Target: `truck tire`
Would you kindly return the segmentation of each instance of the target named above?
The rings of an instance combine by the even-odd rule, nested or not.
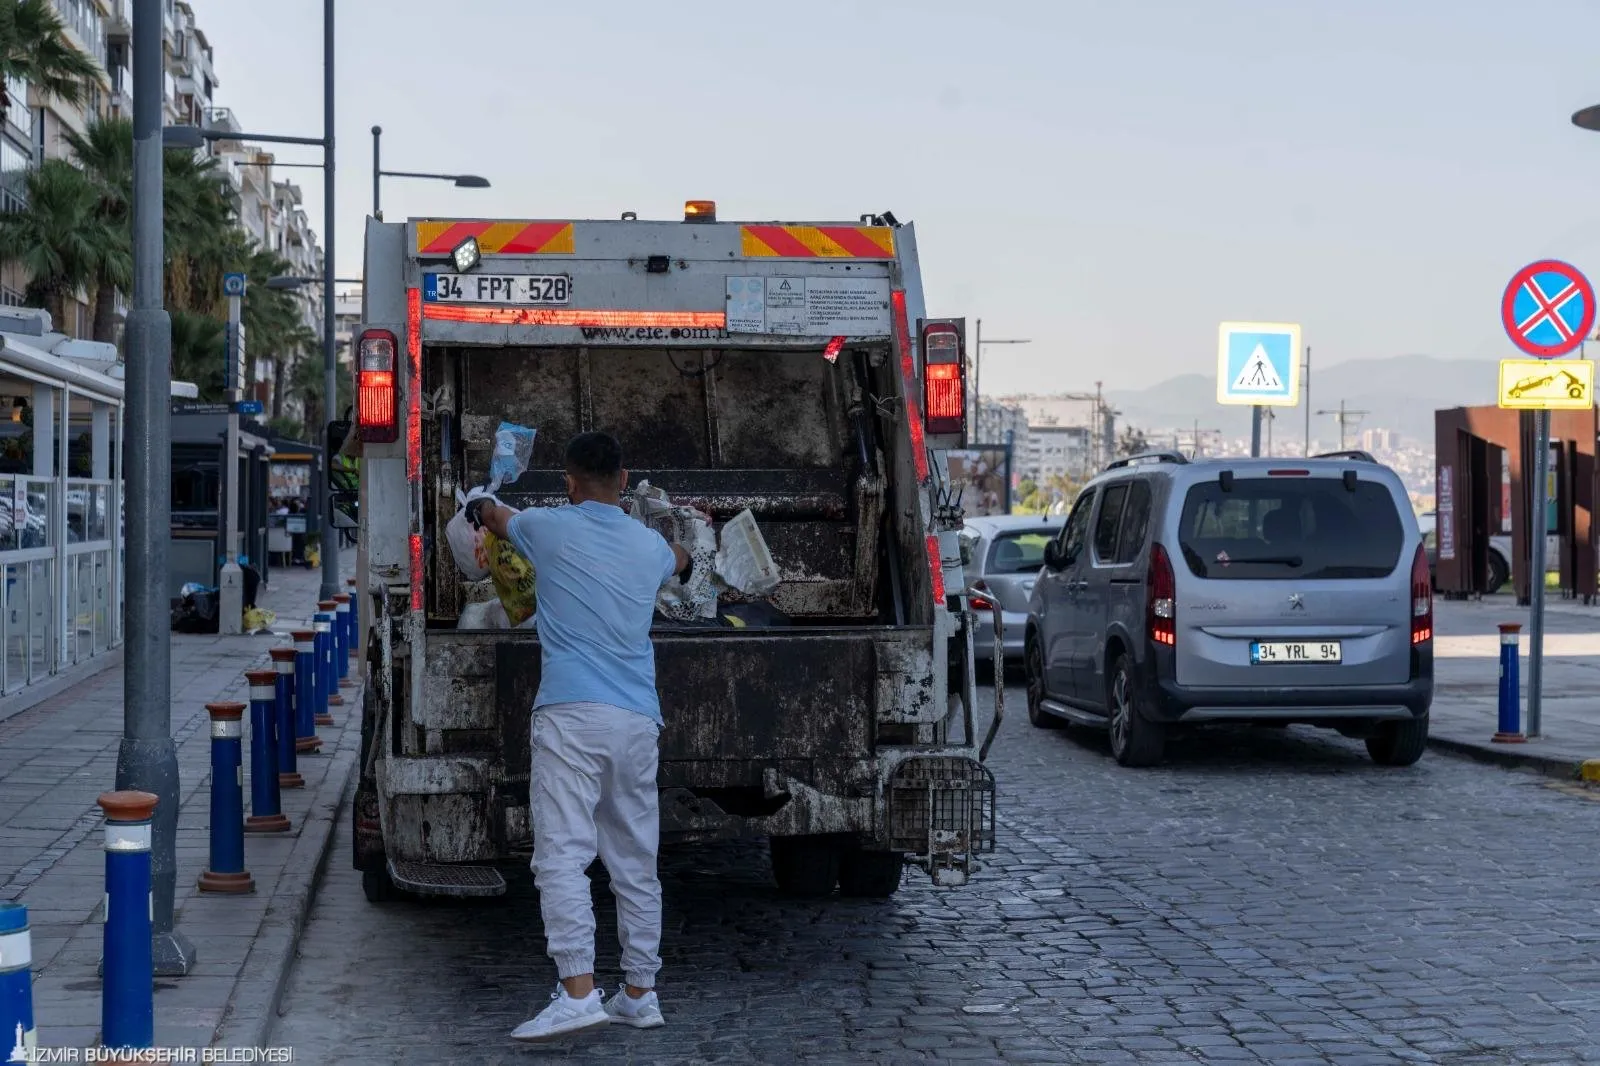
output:
[[[1030,633],[1025,643],[1024,666],[1028,719],[1034,727],[1044,729],[1061,729],[1067,725],[1066,720],[1043,709],[1041,705],[1045,695],[1043,661],[1037,638]]]
[[[1405,767],[1415,764],[1426,749],[1429,726],[1428,714],[1407,721],[1378,723],[1375,733],[1365,741],[1370,757],[1380,766]]]
[[[849,847],[840,857],[838,880],[841,895],[856,898],[887,899],[893,896],[900,886],[904,869],[904,855],[899,852],[884,852]]]
[[[362,886],[365,897],[369,903],[376,904],[391,902],[399,898],[400,892],[393,883],[386,868],[362,870]]]
[[[841,848],[836,838],[824,836],[770,837],[769,850],[773,876],[781,892],[799,898],[816,898],[829,895],[839,880],[841,861]]]
[[[1137,696],[1138,690],[1129,656],[1125,653],[1118,656],[1108,681],[1108,699],[1110,744],[1112,753],[1119,764],[1128,767],[1150,767],[1161,763],[1164,752],[1165,730],[1161,724],[1150,720],[1141,713]]]

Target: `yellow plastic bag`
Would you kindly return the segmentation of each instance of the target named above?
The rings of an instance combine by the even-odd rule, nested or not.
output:
[[[535,577],[532,565],[516,551],[510,541],[501,540],[485,529],[482,537],[490,577],[500,601],[512,626],[519,626],[535,613],[536,608]]]

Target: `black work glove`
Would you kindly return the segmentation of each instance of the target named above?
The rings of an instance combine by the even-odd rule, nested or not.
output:
[[[494,502],[489,496],[476,497],[467,503],[464,512],[469,524],[475,529],[483,529],[482,513],[485,506]]]

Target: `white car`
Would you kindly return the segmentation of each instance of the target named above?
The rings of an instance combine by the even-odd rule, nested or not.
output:
[[[1487,554],[1488,571],[1485,591],[1492,594],[1500,590],[1511,577],[1512,539],[1511,534],[1491,534]],[[1430,511],[1418,515],[1418,525],[1429,560],[1431,574],[1436,571],[1437,557],[1436,512]],[[1547,552],[1547,559],[1558,561],[1559,556]]]

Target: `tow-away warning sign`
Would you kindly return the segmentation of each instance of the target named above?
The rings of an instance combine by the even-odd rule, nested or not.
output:
[[[833,337],[838,336],[863,337],[889,336],[891,332],[889,279],[786,276],[731,276],[727,278],[726,327],[730,333]]]

